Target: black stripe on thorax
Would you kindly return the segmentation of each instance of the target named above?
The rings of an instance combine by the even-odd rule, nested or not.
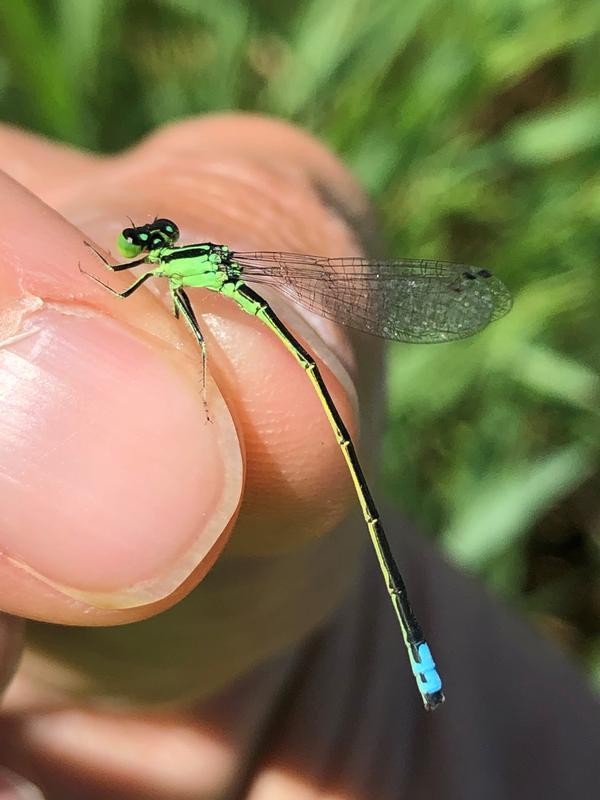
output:
[[[201,247],[197,245],[192,245],[188,246],[185,246],[178,248],[171,253],[161,258],[162,262],[168,262],[184,258],[195,258],[210,255],[212,248],[208,247]]]

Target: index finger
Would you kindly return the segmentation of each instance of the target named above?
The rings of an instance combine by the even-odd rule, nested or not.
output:
[[[77,383],[78,404],[56,406],[59,418],[43,431],[63,431],[58,460],[42,462],[35,491],[38,503],[18,501],[18,507],[36,509],[26,521],[33,533],[29,552],[21,532],[19,557],[13,565],[42,585],[46,614],[49,593],[70,598],[71,620],[86,612],[85,622],[124,618],[121,612],[96,611],[102,608],[133,608],[173,601],[179,591],[200,579],[224,543],[223,534],[237,509],[242,485],[241,455],[250,452],[244,507],[235,538],[243,550],[280,548],[327,530],[344,514],[350,489],[337,447],[303,374],[267,332],[219,297],[195,297],[206,329],[211,368],[218,380],[211,384],[211,410],[219,433],[205,427],[196,371],[199,360],[186,335],[150,293],[140,292],[124,306],[72,273],[72,264],[84,259],[77,236],[54,230],[55,219],[15,205],[14,229],[24,237],[35,220],[36,242],[42,242],[43,257],[32,248],[27,274],[35,296],[43,295],[46,307],[29,315],[29,324],[41,313],[45,337],[54,325],[67,328],[73,338],[65,350],[81,358],[66,365],[69,380]],[[357,248],[347,228],[325,210],[299,169],[272,168],[235,154],[224,155],[222,146],[191,161],[189,151],[154,139],[134,153],[106,164],[102,172],[94,172],[93,193],[84,180],[70,193],[61,187],[63,211],[102,244],[113,239],[127,213],[143,219],[151,207],[178,220],[187,239],[222,241],[234,246],[310,250],[325,240],[334,252],[351,252]],[[340,362],[321,339],[304,326],[305,332],[324,353],[339,380],[330,375],[341,411],[350,418],[352,401],[342,384],[350,384]],[[66,299],[104,312],[97,318],[74,317],[57,306]],[[26,359],[35,351],[34,334],[3,349]],[[39,526],[50,525],[49,553],[39,553]],[[62,369],[66,342],[37,348],[42,356],[59,352]],[[323,339],[337,337],[325,324]],[[30,608],[16,607],[19,612],[38,617]],[[29,585],[21,600],[35,597]],[[314,441],[320,441],[319,458],[315,460]],[[4,550],[15,551],[15,535]],[[9,253],[25,262],[23,251]],[[215,410],[222,392],[227,399]],[[148,463],[147,452],[157,455]]]

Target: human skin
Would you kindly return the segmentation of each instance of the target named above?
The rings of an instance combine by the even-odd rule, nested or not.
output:
[[[105,796],[179,798],[217,795],[228,784],[256,726],[257,707],[243,696],[261,697],[263,707],[279,684],[277,657],[321,624],[340,603],[353,576],[364,531],[343,521],[354,497],[334,435],[304,373],[269,331],[226,299],[200,290],[189,291],[207,341],[209,423],[202,405],[199,352],[191,334],[172,316],[164,285],[144,288],[125,301],[114,297],[79,272],[78,265],[121,290],[135,278],[130,272],[106,273],[83,240],[109,251],[122,227],[157,216],[173,218],[181,228],[181,242],[214,241],[242,250],[267,249],[349,256],[362,252],[370,221],[367,201],[349,174],[324,147],[305,134],[282,123],[255,117],[225,115],[190,120],[162,129],[128,152],[107,159],[83,154],[9,128],[0,129],[0,192],[3,224],[0,229],[0,582],[4,617],[0,635],[4,681],[8,682],[20,644],[19,617],[33,619],[22,665],[7,694],[0,736],[9,767],[30,778],[41,775],[49,798],[79,791],[90,770]],[[332,323],[294,309],[269,294],[282,318],[316,355],[335,402],[354,436],[358,431],[358,403],[372,419],[380,365],[380,345],[362,342]],[[233,717],[227,736],[215,737],[213,720]],[[265,781],[256,800],[266,800],[280,791]],[[301,781],[286,797],[306,797]],[[228,696],[229,688],[242,677],[248,684]]]

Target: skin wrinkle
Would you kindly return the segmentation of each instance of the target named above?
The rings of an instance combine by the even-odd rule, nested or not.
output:
[[[138,146],[137,151],[168,151],[172,154],[178,154],[188,161],[207,154],[224,153],[228,158],[233,151],[254,163],[276,168],[298,176],[303,180],[330,186],[331,192],[344,199],[344,204],[352,210],[351,216],[357,219],[370,217],[372,211],[363,189],[327,147],[301,130],[281,120],[250,113],[243,114],[244,135],[240,138],[237,126],[240,116],[234,112],[222,112],[199,119],[184,120],[164,127],[153,133]]]
[[[228,175],[213,169],[213,162],[197,165],[184,171],[175,164],[170,165],[174,188],[188,207],[194,208],[194,230],[190,231],[191,239],[199,234],[197,219],[205,219],[208,226],[237,231],[234,237],[229,234],[229,244],[235,249],[256,249],[268,239],[273,240],[274,227],[279,249],[293,251],[302,248],[328,255],[340,252],[339,247],[346,241],[344,250],[354,250],[357,245],[347,244],[349,235],[347,227],[329,218],[317,195],[307,181],[290,181],[289,177],[268,168],[234,159]],[[155,166],[144,170],[143,177],[138,176],[152,196],[160,182],[160,170]],[[178,221],[183,219],[181,241],[188,241],[184,215],[179,214]],[[319,236],[312,235],[315,228],[310,219],[319,220]],[[149,206],[161,206],[158,199],[148,201]],[[97,194],[101,196],[104,182],[99,183]],[[236,203],[233,207],[229,199],[236,196]],[[298,237],[298,230],[302,230],[302,238]],[[106,183],[111,184],[110,175]]]
[[[314,184],[297,170],[282,170],[266,164],[253,163],[246,158],[229,157],[227,161],[213,157],[204,161],[190,161],[180,154],[169,157],[161,153],[155,156],[150,164],[145,165],[143,171],[132,162],[136,154],[135,149],[130,156],[120,157],[117,164],[109,167],[105,180],[99,180],[100,185],[139,180],[138,169],[149,186],[160,186],[162,173],[168,171],[177,191],[189,196],[189,208],[197,205],[198,186],[202,186],[199,202],[204,207],[201,215],[195,214],[194,218],[209,216],[210,221],[223,225],[223,221],[236,223],[229,230],[235,230],[243,223],[244,237],[255,236],[255,242],[248,249],[259,246],[273,231],[273,221],[277,221],[276,237],[281,237],[281,249],[299,249],[298,241],[302,241],[306,252],[306,242],[310,240],[312,228],[305,229],[304,220],[313,216],[320,219],[320,236],[314,240],[313,251],[327,255],[341,252],[335,246],[337,235],[335,219],[331,220],[325,215]],[[346,237],[352,229],[344,224],[341,236]],[[230,203],[231,195],[236,196],[235,210]],[[220,177],[220,182],[205,180],[211,177]],[[330,227],[323,236],[323,222]],[[238,246],[234,240],[232,245],[243,250],[247,245]],[[290,182],[295,188],[294,192],[289,191]],[[156,205],[160,206],[161,198],[157,198]],[[304,234],[299,240],[298,229]]]
[[[5,348],[25,339],[35,334],[39,333],[41,329],[35,327],[17,334],[15,334],[1,341],[0,342],[0,348]]]

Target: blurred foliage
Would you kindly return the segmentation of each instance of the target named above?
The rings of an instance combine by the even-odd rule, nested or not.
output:
[[[299,122],[330,144],[360,177],[380,207],[389,253],[477,263],[497,271],[516,294],[513,313],[475,339],[448,346],[394,346],[389,355],[389,419],[383,463],[388,495],[427,530],[438,531],[450,555],[525,608],[570,649],[588,662],[590,673],[600,680],[598,545],[600,529],[599,454],[600,282],[600,4],[595,0],[416,0],[404,5],[395,0],[306,0],[302,2],[185,0],[20,0],[0,8],[0,115],[6,120],[83,147],[110,151],[124,147],[160,123],[193,113],[235,108],[265,111]]]

